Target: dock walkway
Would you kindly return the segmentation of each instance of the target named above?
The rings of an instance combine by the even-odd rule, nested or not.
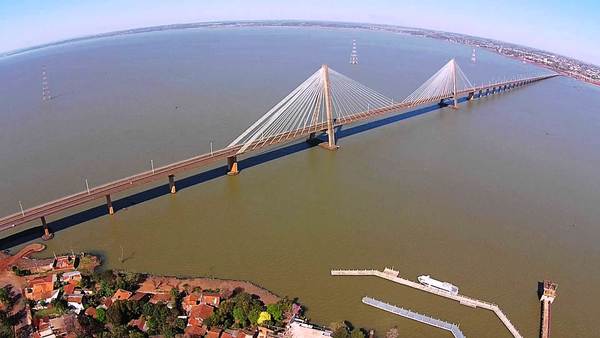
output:
[[[410,310],[395,306],[369,297],[363,297],[362,301],[363,303],[380,309],[406,318],[410,319],[448,331],[452,333],[455,338],[466,338],[466,337],[459,328],[456,324],[452,324],[438,319],[414,312]]]
[[[523,337],[502,311],[498,305],[473,298],[465,296],[460,294],[456,295],[403,278],[399,276],[399,271],[387,268],[382,271],[370,269],[360,270],[331,270],[331,276],[376,276],[400,284],[414,288],[426,292],[457,301],[461,304],[464,305],[475,308],[479,307],[494,312],[504,325],[515,338],[523,338]]]

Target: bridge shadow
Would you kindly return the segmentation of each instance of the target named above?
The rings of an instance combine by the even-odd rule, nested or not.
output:
[[[277,159],[312,148],[325,141],[325,135],[321,134],[316,137],[313,142],[300,142],[267,151],[239,161],[238,166],[241,170],[259,165]],[[376,128],[442,109],[439,105],[435,104],[362,124],[353,126],[345,129],[338,128],[335,135],[339,139],[362,133]],[[109,214],[106,205],[102,205],[90,208],[48,223],[48,226],[54,234],[71,227]],[[169,184],[164,184],[112,201],[115,212],[126,209],[132,206],[146,202],[162,196],[170,194]],[[43,227],[39,225],[19,232],[4,238],[0,239],[0,250],[4,250],[32,241],[40,239],[43,234]],[[227,167],[225,165],[177,180],[176,185],[178,191],[225,176]],[[458,102],[466,101],[465,97]]]

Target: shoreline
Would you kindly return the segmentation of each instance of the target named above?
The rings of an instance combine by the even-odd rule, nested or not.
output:
[[[97,333],[114,333],[115,328],[145,335],[168,334],[185,334],[192,337],[203,336],[209,333],[238,333],[245,337],[255,337],[258,332],[283,332],[284,328],[301,318],[302,306],[286,297],[282,297],[251,281],[206,277],[182,276],[170,276],[113,269],[102,269],[102,256],[83,252],[33,258],[29,256],[45,251],[46,246],[40,243],[31,243],[12,254],[0,253],[0,284],[6,296],[0,303],[0,311],[4,315],[1,323],[3,327],[10,324],[21,334],[38,337],[49,332],[59,336],[75,332],[89,334],[92,329]],[[229,321],[228,317],[238,315],[230,312],[241,304],[254,308],[256,318],[246,312],[234,322]]]
[[[469,47],[476,47],[510,59],[516,60],[555,72],[563,76],[596,86],[600,86],[600,79],[586,78],[579,74],[573,73],[519,56],[500,52],[504,46],[509,49],[520,48],[524,49],[528,53],[545,55],[549,54],[581,64],[600,69],[600,66],[584,61],[535,48],[489,38],[444,31],[439,31],[425,28],[407,27],[398,25],[367,23],[359,23],[328,21],[282,20],[247,20],[245,21],[220,21],[170,24],[137,28],[108,32],[62,40],[0,53],[0,58],[15,56],[42,49],[73,43],[97,39],[173,30],[195,29],[228,28],[306,28],[359,30],[377,32],[385,32],[425,38],[454,43]],[[490,42],[501,46],[499,50],[488,45]]]

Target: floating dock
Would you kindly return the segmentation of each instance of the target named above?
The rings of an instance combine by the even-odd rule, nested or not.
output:
[[[374,270],[331,270],[331,276],[375,276],[403,285],[407,286],[426,292],[457,301],[461,304],[474,308],[479,307],[494,312],[508,330],[515,338],[524,338],[510,321],[506,315],[502,312],[498,305],[469,297],[459,294],[455,295],[435,288],[426,286],[398,276],[400,272],[386,267],[384,271]]]
[[[395,306],[369,297],[363,297],[362,301],[363,303],[380,309],[394,314],[432,326],[451,332],[455,338],[466,338],[462,332],[456,324],[452,324],[438,319],[414,312],[410,310]]]

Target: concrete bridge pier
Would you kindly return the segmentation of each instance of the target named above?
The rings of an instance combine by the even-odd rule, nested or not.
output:
[[[237,158],[237,156],[231,156],[227,158],[227,171],[228,169],[227,175],[232,176],[239,174]]]
[[[41,218],[41,222],[44,230],[44,234],[42,237],[42,239],[46,241],[52,239],[54,235],[51,232],[48,226],[44,215]]]
[[[307,143],[311,145],[317,145],[321,143],[321,139],[320,141],[316,136],[316,132],[312,132],[314,133],[310,133],[306,140]]]
[[[168,176],[169,182],[169,190],[171,194],[175,194],[176,193],[175,176],[171,174],[171,175]]]
[[[112,203],[111,197],[110,194],[108,194],[104,197],[106,197],[106,202],[108,210],[109,215],[113,215],[114,213],[114,209]]]

